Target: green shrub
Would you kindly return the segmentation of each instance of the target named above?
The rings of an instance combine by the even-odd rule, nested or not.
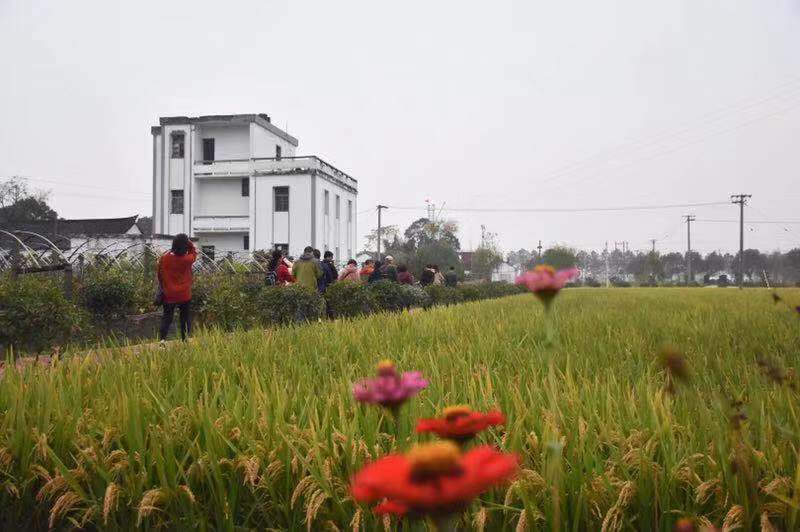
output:
[[[427,308],[431,306],[432,302],[431,298],[424,288],[419,286],[401,285],[403,292],[403,299],[405,308],[416,307]]]
[[[256,299],[251,288],[242,276],[218,273],[208,275],[198,276],[193,287],[193,296],[192,307],[200,322],[209,326],[216,326],[226,330],[252,327],[257,323],[256,308]]]
[[[457,288],[447,287],[443,285],[430,285],[424,288],[431,299],[432,305],[449,305],[459,303],[463,301],[463,297]]]
[[[407,307],[408,295],[401,284],[387,280],[381,280],[367,285],[367,289],[372,295],[376,304],[376,310],[387,311],[398,311]]]
[[[342,281],[333,284],[327,288],[324,297],[327,303],[329,311],[332,317],[336,318],[341,317],[354,317],[369,314],[375,310],[377,304],[373,292],[367,288],[364,284],[352,281]]]
[[[471,284],[462,284],[456,288],[461,295],[462,300],[467,302],[472,301],[476,301],[484,298],[484,290],[482,290],[479,284]]]
[[[284,286],[266,286],[259,291],[255,299],[255,312],[261,324],[266,325],[280,325],[294,323],[301,323],[318,320],[323,316],[325,302],[320,294],[316,291],[297,284]]]
[[[111,267],[105,268],[90,268],[84,277],[81,288],[80,298],[83,304],[95,319],[106,321],[118,320],[135,311],[137,296],[137,279],[131,272],[118,268]]]
[[[0,344],[4,351],[11,346],[18,350],[39,352],[49,347],[63,343],[70,339],[73,334],[79,332],[85,321],[85,315],[79,307],[65,298],[61,281],[57,279],[32,275],[23,275],[14,279],[8,278],[0,279]]]

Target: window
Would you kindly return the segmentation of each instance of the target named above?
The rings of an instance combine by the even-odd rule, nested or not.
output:
[[[353,205],[352,200],[348,200],[347,220],[348,222],[352,222],[353,211],[352,210]]]
[[[250,193],[250,182],[248,177],[246,177],[241,179],[241,196],[244,197],[249,197]]]
[[[215,138],[204,138],[203,141],[203,161],[210,162],[215,160]]]
[[[340,250],[341,249],[337,246],[335,249],[335,257],[337,260],[341,260],[339,252]]]
[[[335,217],[337,220],[340,219],[340,196],[336,194],[335,199]],[[337,255],[338,257],[338,252]]]
[[[180,159],[184,158],[184,139],[185,137],[184,132],[173,132],[171,135],[171,158],[176,159]]]
[[[289,251],[289,247],[288,243],[275,243],[274,245],[274,249],[285,252],[287,255]]]
[[[200,248],[203,254],[204,260],[208,260],[213,261],[215,258],[215,246],[211,245],[205,245]]]
[[[282,150],[280,145],[276,145],[275,148],[275,158],[278,160],[280,160],[282,156]]]
[[[170,210],[171,214],[184,214],[184,190],[171,190],[171,208]]]
[[[249,242],[249,235],[243,235],[243,250],[249,250],[250,247]]]
[[[289,186],[282,186],[273,188],[274,194],[274,212],[289,212]]]
[[[329,191],[325,190],[324,193],[324,212],[325,216],[330,214],[329,195],[330,197]]]
[[[349,249],[347,251],[348,255],[348,259],[353,258],[352,251],[353,250]]]

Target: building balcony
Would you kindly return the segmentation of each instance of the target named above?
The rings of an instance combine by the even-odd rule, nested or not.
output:
[[[245,215],[225,216],[205,216],[201,215],[193,217],[193,230],[196,232],[249,232],[249,216]]]
[[[225,177],[229,176],[242,177],[252,175],[319,174],[354,192],[357,192],[357,181],[353,178],[316,156],[301,156],[297,157],[264,158],[206,161],[199,161],[194,163],[194,175],[199,178],[206,177]]]

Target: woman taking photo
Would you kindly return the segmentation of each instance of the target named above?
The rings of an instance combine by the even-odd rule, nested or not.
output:
[[[193,244],[186,234],[178,234],[173,240],[171,250],[160,258],[157,271],[160,290],[160,298],[163,305],[163,312],[160,331],[160,340],[165,342],[173,320],[175,308],[179,308],[181,337],[184,341],[191,330],[190,306],[192,283],[192,267],[197,257],[197,253]]]

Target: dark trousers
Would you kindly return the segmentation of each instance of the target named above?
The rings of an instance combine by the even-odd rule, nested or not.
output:
[[[182,303],[164,303],[163,308],[163,312],[160,331],[160,340],[166,340],[173,320],[175,308],[179,308],[181,339],[185,340],[191,329],[190,305],[190,301]]]

